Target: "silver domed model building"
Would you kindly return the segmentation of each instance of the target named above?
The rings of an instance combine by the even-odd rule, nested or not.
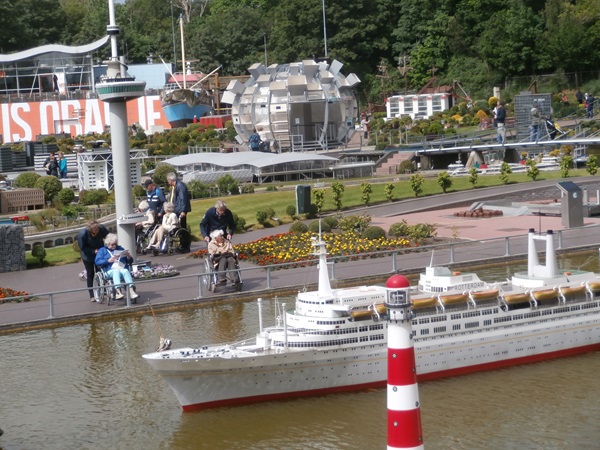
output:
[[[344,146],[355,132],[354,122],[358,114],[357,103],[353,89],[361,80],[354,74],[345,76],[341,73],[342,63],[334,60],[331,64],[309,60],[295,63],[265,66],[259,63],[253,65],[249,68],[250,78],[246,83],[231,81],[221,101],[232,104],[232,118],[240,143],[248,143],[249,138],[256,130],[264,142],[269,142],[272,150],[322,150]]]

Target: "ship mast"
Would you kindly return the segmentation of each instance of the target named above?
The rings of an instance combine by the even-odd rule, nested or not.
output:
[[[179,23],[180,21],[180,32],[181,40],[182,62],[183,84],[183,88],[185,89],[187,88],[187,84],[186,80],[187,76],[187,72],[185,56],[184,34],[183,27],[183,14],[180,14]]]

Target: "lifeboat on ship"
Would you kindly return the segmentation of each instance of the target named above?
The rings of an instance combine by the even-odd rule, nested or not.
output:
[[[535,290],[531,292],[532,298],[539,302],[546,302],[550,301],[555,300],[559,297],[559,291],[555,287],[551,289]]]
[[[559,286],[559,290],[561,295],[566,299],[571,299],[577,297],[585,296],[586,290],[586,286],[582,284],[583,285],[577,286]]]
[[[492,300],[498,298],[499,294],[500,294],[499,289],[488,289],[490,290],[480,291],[471,291],[469,294],[472,300],[477,301],[485,301]]]
[[[352,311],[350,311],[350,315],[352,320],[356,321],[372,319],[374,315],[378,318],[387,314],[387,307],[382,303],[378,303],[368,307],[368,309],[364,309]]]
[[[469,299],[468,293],[458,293],[460,294],[439,295],[439,301],[445,306],[450,306],[455,305],[462,304],[466,303]]]
[[[416,299],[414,298],[411,299],[411,304],[412,308],[417,309],[423,309],[436,307],[438,305],[438,301],[437,297],[433,297]]]

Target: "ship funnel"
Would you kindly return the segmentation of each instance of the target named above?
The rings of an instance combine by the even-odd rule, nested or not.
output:
[[[549,278],[553,278],[557,276],[558,270],[556,256],[554,248],[554,236],[552,230],[548,230],[544,236],[535,234],[531,229],[528,237],[529,241],[528,246],[528,277]],[[540,264],[538,258],[535,241],[537,240],[545,241],[545,264]]]

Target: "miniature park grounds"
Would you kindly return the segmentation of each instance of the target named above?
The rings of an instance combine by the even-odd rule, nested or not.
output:
[[[556,246],[559,252],[598,248],[600,240],[600,218],[585,217],[581,227],[565,227],[564,219],[556,215],[495,216],[488,218],[470,218],[455,216],[454,212],[463,211],[475,202],[500,198],[505,202],[535,202],[561,197],[555,180],[456,192],[362,208],[349,213],[367,212],[372,218],[371,224],[384,228],[403,219],[410,223],[436,223],[438,237],[431,244],[409,251],[402,249],[352,257],[329,258],[332,287],[383,282],[393,273],[417,274],[433,260],[435,265],[452,265],[455,269],[465,265],[500,262],[510,258],[524,259],[527,251],[527,232],[531,227],[541,232],[552,228],[556,235]],[[292,295],[301,290],[314,288],[317,281],[317,271],[313,265],[283,264],[263,267],[243,262],[240,267],[243,285],[241,294],[228,284],[214,293],[209,291],[203,260],[176,253],[152,258],[152,264],[173,265],[180,275],[174,277],[135,282],[140,298],[132,305],[130,299],[102,304],[89,302],[86,286],[79,280],[82,264],[72,264],[2,274],[2,284],[28,293],[33,301],[0,304],[0,330],[9,331],[60,325],[104,317],[114,317],[126,314],[146,314],[152,311],[164,311],[187,308],[212,302],[227,302],[253,299],[261,296]],[[234,235],[234,245],[253,241],[270,235],[287,231],[289,225]],[[592,193],[600,188],[600,182],[594,177],[576,178],[577,184]],[[192,253],[205,248],[205,243],[192,244]]]

